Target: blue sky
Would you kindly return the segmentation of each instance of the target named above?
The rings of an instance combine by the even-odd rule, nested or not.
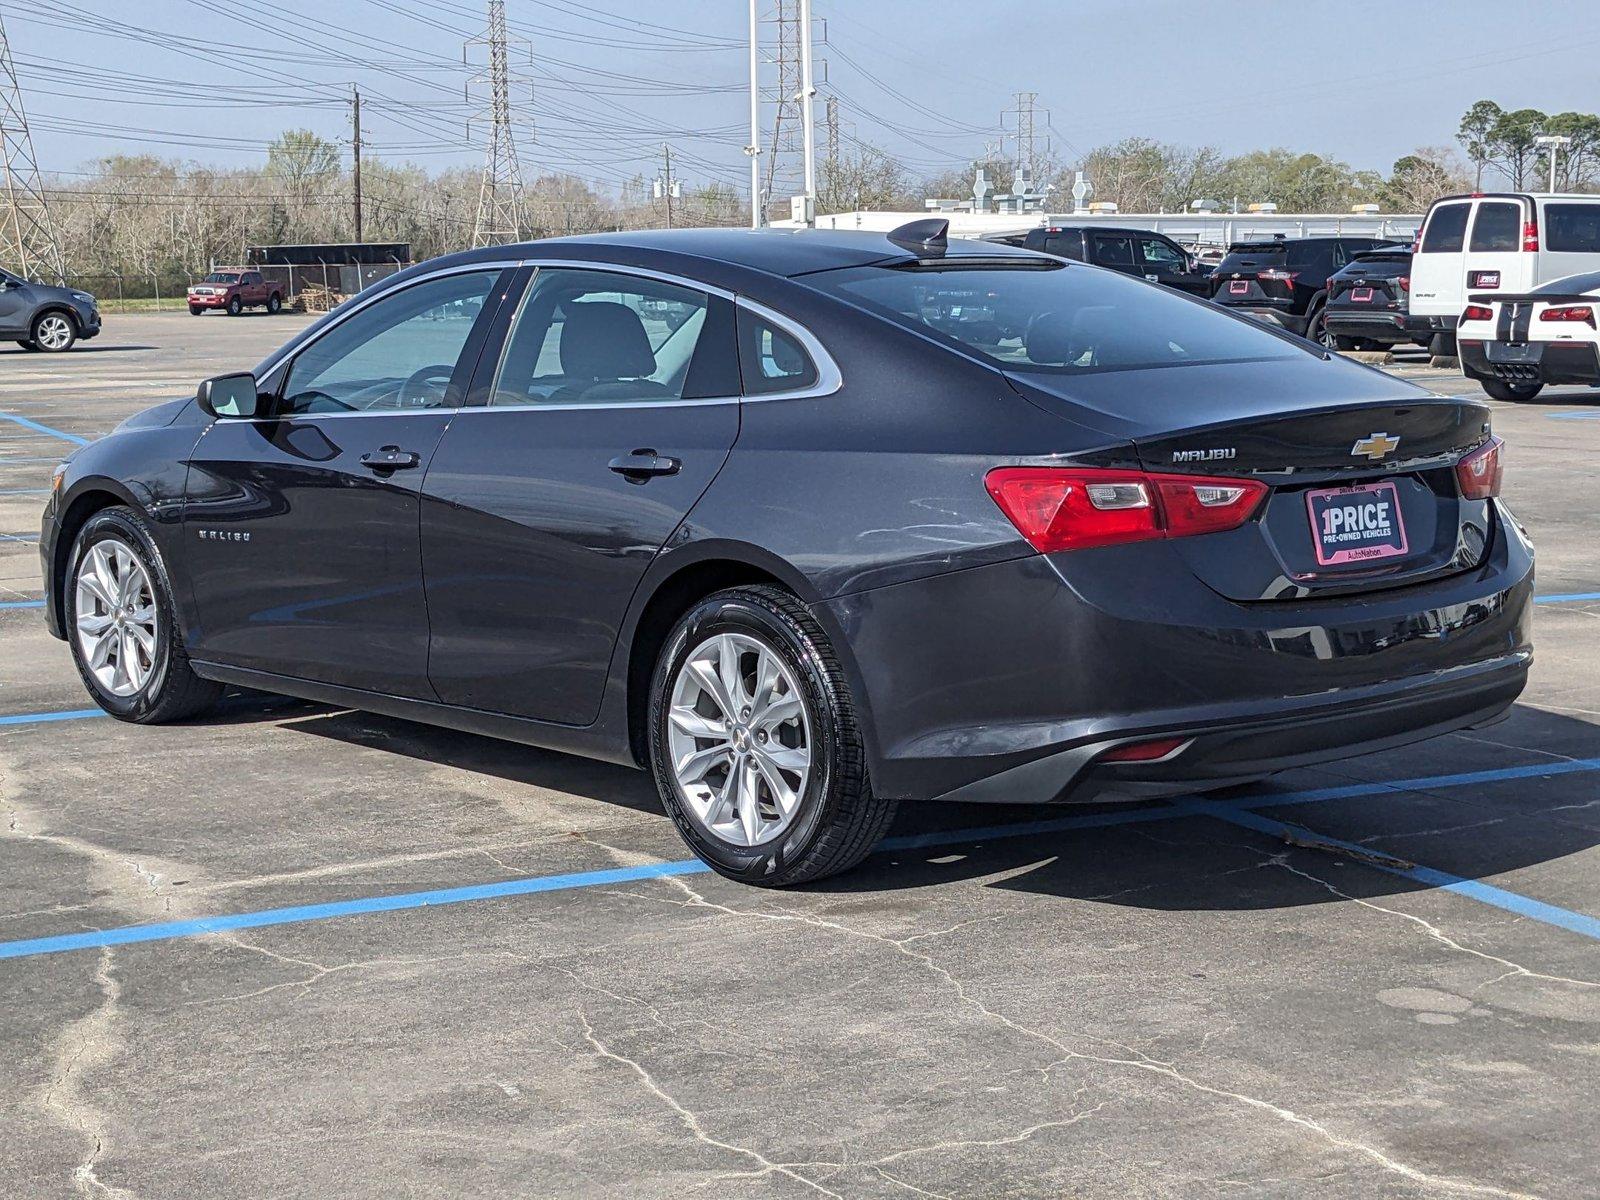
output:
[[[1551,111],[1600,108],[1600,4],[1593,0],[1343,0],[1338,6],[1290,0],[961,0],[813,0],[831,45],[817,47],[850,137],[889,148],[917,175],[974,157],[1001,134],[1001,115],[1016,90],[1035,90],[1064,163],[1096,144],[1134,135],[1240,151],[1277,144],[1329,153],[1360,167],[1383,169],[1417,145],[1451,143],[1460,113],[1479,97]],[[466,133],[461,39],[481,26],[482,0],[54,0],[48,4],[2,6],[45,171],[74,171],[101,154],[145,153],[236,165],[260,161],[266,141],[287,126],[305,126],[334,139],[348,137],[347,85],[358,82],[365,92],[369,154],[436,167],[479,162]],[[683,180],[746,179],[746,0],[507,0],[511,25],[531,41],[533,88],[514,97],[535,124],[521,139],[525,171],[567,170],[607,188],[636,173],[654,174],[662,140],[671,140]]]

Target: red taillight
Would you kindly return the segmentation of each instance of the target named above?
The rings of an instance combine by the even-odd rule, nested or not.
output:
[[[1257,280],[1265,282],[1283,282],[1292,286],[1299,273],[1280,269],[1268,269],[1257,272]]]
[[[1540,320],[1547,322],[1580,322],[1588,324],[1592,328],[1596,328],[1593,307],[1585,305],[1546,308],[1540,315]]]
[[[1539,233],[1536,214],[1531,216],[1524,224],[1522,234],[1522,249],[1526,252],[1537,252],[1539,248]]]
[[[1011,467],[990,470],[985,481],[988,492],[1025,539],[1041,554],[1162,538],[1191,536],[1236,528],[1251,518],[1266,492],[1266,485],[1256,480],[1165,474],[1095,468]]]
[[[1489,307],[1478,305],[1469,305],[1462,314],[1461,321],[1488,321],[1493,319],[1493,310]]]
[[[1187,744],[1190,739],[1184,738],[1165,738],[1127,744],[1108,751],[1101,755],[1099,761],[1104,762],[1149,762],[1166,758]]]
[[[1492,436],[1489,441],[1467,455],[1457,463],[1455,470],[1461,494],[1465,499],[1485,499],[1499,496],[1503,472],[1501,453],[1503,442],[1498,436]]]

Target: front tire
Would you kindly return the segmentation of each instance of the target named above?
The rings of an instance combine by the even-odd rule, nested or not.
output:
[[[94,513],[76,537],[64,583],[63,608],[68,638],[79,673],[95,702],[111,716],[134,723],[149,724],[174,721],[208,709],[222,694],[222,685],[202,679],[192,671],[176,615],[172,586],[147,519],[133,508],[117,506]]]
[[[39,315],[32,324],[30,341],[36,349],[49,353],[60,353],[69,350],[77,339],[77,327],[71,317],[59,311],[49,311]]]
[[[864,745],[845,675],[821,626],[796,596],[775,587],[751,586],[714,593],[694,606],[676,623],[660,654],[653,675],[648,713],[650,762],[664,806],[691,849],[718,873],[742,882],[774,888],[809,882],[848,870],[868,856],[892,822],[897,803],[873,795],[867,775]]]
[[[228,315],[236,317],[240,315],[243,311],[243,306],[242,302],[238,296],[233,296],[229,301],[226,307]]]
[[[1500,380],[1480,379],[1480,384],[1487,395],[1493,399],[1509,402],[1527,402],[1536,398],[1543,388],[1544,384],[1540,382],[1519,385]]]
[[[205,310],[203,306],[193,305],[189,305],[188,308],[189,313],[194,316],[200,316],[204,315]]]

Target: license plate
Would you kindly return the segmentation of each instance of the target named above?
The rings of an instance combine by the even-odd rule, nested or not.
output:
[[[1248,281],[1232,281],[1229,285],[1229,290],[1230,294],[1238,295],[1247,294],[1249,286]]]
[[[1357,287],[1350,290],[1349,298],[1353,302],[1371,302],[1373,295],[1373,289],[1369,287]]]
[[[1501,280],[1501,271],[1476,271],[1470,273],[1469,282],[1469,288],[1492,289],[1499,289]]]
[[[1491,363],[1520,364],[1536,364],[1540,362],[1544,343],[1515,343],[1491,341],[1485,344],[1486,356]]]
[[[1403,556],[1408,548],[1396,483],[1387,482],[1313,491],[1306,494],[1313,542],[1318,564],[1323,567]]]

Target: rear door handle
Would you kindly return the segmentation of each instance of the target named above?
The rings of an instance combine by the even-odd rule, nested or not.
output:
[[[359,460],[362,465],[375,472],[389,472],[417,467],[421,461],[418,453],[390,445],[362,455]]]
[[[629,454],[613,458],[608,465],[610,470],[621,475],[630,482],[642,484],[656,476],[669,476],[678,473],[682,466],[681,459],[669,456],[659,455],[652,449],[638,449]]]

